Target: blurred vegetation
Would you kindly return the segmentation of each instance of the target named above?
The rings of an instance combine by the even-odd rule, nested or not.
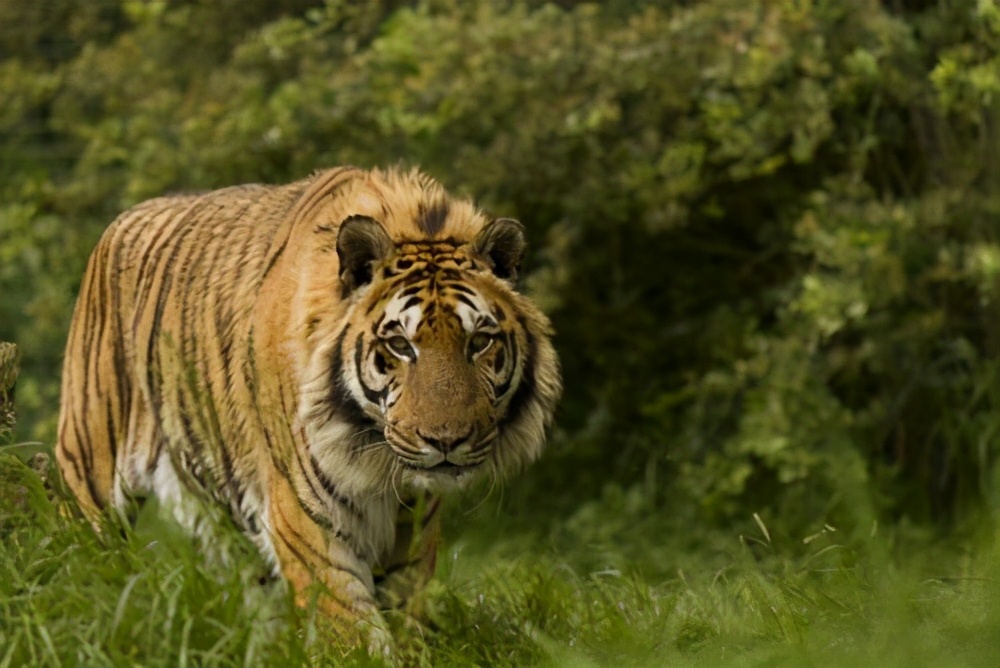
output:
[[[675,506],[693,522],[745,526],[754,511],[800,536],[827,522],[864,536],[876,520],[949,530],[1000,505],[1000,54],[1000,7],[995,0],[886,1],[718,0],[607,3],[482,2],[211,1],[9,0],[0,4],[0,337],[22,346],[19,438],[53,442],[61,349],[83,266],[100,233],[119,211],[150,196],[250,182],[287,182],[329,165],[417,164],[455,191],[526,223],[534,249],[527,287],[553,315],[568,388],[552,447],[543,462],[509,495],[514,508],[544,507],[557,518],[633,503],[628,522]]]
[[[696,527],[661,521],[659,539],[644,527],[627,541],[595,536],[569,550],[547,551],[512,524],[512,518],[479,516],[472,529],[442,551],[438,575],[424,595],[428,624],[418,627],[390,614],[399,666],[447,666],[749,666],[994,668],[1000,661],[1000,542],[985,534],[974,540],[933,545],[886,530],[855,545],[845,544],[832,525],[808,538],[808,553],[761,522],[748,535],[689,550],[691,534],[708,535]],[[102,532],[52,506],[32,472],[17,458],[0,451],[0,666],[379,666],[362,652],[329,641],[314,610],[297,610],[279,582],[254,586],[263,565],[250,541],[237,533],[226,564],[206,562],[176,524],[162,519],[151,500],[139,511],[135,525],[119,525],[111,518]],[[909,557],[899,565],[888,554],[897,539]],[[625,562],[624,568],[593,565]],[[640,555],[628,552],[644,541]]]
[[[16,346],[8,342],[0,341],[0,446],[8,444],[12,440],[13,434],[13,426],[16,418],[13,403],[15,389],[19,368],[19,360]]]

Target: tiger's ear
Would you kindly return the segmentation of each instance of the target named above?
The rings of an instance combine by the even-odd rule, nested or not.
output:
[[[347,218],[340,225],[337,238],[336,248],[339,259],[340,277],[343,287],[344,298],[358,288],[371,282],[375,267],[392,254],[394,246],[383,226],[375,220],[366,216],[356,215]]]
[[[524,235],[524,229],[521,223],[515,220],[501,217],[490,222],[480,231],[474,242],[474,250],[490,262],[494,274],[498,277],[511,283],[515,283],[527,245]]]

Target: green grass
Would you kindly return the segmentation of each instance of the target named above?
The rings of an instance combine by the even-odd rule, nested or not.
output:
[[[491,504],[465,515],[458,500],[438,576],[426,593],[429,622],[417,630],[395,619],[398,662],[405,665],[700,666],[1000,666],[1000,552],[992,526],[963,541],[931,541],[899,528],[839,543],[840,532],[826,530],[809,542],[776,537],[780,528],[751,522],[746,536],[683,525],[663,510],[638,504],[625,511],[608,502],[585,504],[568,517],[522,516]],[[111,527],[98,535],[81,521],[61,516],[42,495],[33,474],[4,458],[0,478],[0,667],[29,665],[88,666],[371,665],[369,658],[326,639],[314,614],[293,608],[282,585],[257,585],[262,564],[245,542],[234,536],[233,563],[224,568],[203,562],[187,537],[150,507],[143,509],[134,528]]]

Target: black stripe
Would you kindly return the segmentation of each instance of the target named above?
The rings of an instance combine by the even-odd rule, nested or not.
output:
[[[137,290],[134,303],[139,304],[146,303],[159,269],[159,255],[163,250],[160,241],[166,234],[169,238],[190,214],[191,206],[186,212],[175,213],[170,210],[156,212],[156,214],[166,213],[167,217],[163,224],[158,226],[153,225],[156,221],[157,215],[150,216],[142,220],[141,226],[152,225],[155,232],[150,244],[139,261],[139,270],[136,281]],[[153,218],[152,222],[146,223],[149,218]],[[136,227],[140,227],[140,223],[135,223]],[[137,318],[141,309],[135,314]],[[150,258],[155,255],[155,260]]]
[[[255,534],[259,532],[259,526],[257,522],[257,514],[256,509],[252,508],[248,511],[245,511],[243,506],[246,499],[246,495],[247,487],[240,484],[241,481],[237,480],[235,487],[236,492],[235,496],[230,502],[231,513],[236,519],[238,523],[242,524],[243,528]]]
[[[212,394],[209,390],[206,394],[204,406],[209,413],[209,432],[208,436],[212,441],[217,441],[211,449],[213,453],[217,452],[222,466],[225,484],[230,493],[230,498],[239,498],[243,496],[243,491],[241,487],[242,480],[236,475],[231,456],[224,439],[216,405]]]
[[[531,333],[525,330],[527,341],[527,350],[524,360],[521,380],[509,404],[507,413],[502,422],[507,423],[517,420],[525,409],[529,401],[534,395],[536,381],[534,371],[535,349],[536,344]]]
[[[150,445],[150,455],[146,467],[147,474],[152,474],[156,468],[166,437],[162,435]],[[154,405],[154,412],[157,422],[157,427],[162,424],[159,419],[159,407]],[[162,428],[158,430],[162,432]]]
[[[311,570],[312,562],[306,558],[306,555],[301,552],[289,538],[279,529],[275,527],[274,534],[281,539],[286,549],[290,551],[298,561]],[[292,531],[292,537],[296,540],[301,541],[301,537]],[[285,520],[286,524],[287,527],[287,520]]]
[[[81,415],[88,424],[91,419],[89,408],[90,389],[85,386],[84,395],[82,398],[82,404],[81,411],[72,413],[71,419],[74,433],[77,438],[78,446],[88,478],[94,468],[94,456],[92,443],[83,440],[80,435],[84,430],[78,421]]]
[[[110,397],[115,395],[111,394],[105,402],[106,410],[106,418],[108,433],[108,443],[111,455],[112,462],[116,462],[117,444],[117,431]]]
[[[328,517],[316,513],[306,504],[299,503],[307,515],[314,523],[328,531],[333,531],[333,523]]]
[[[293,196],[282,216],[282,219],[301,204],[305,203],[298,213],[298,220],[310,219],[314,214],[314,210],[334,199],[339,191],[347,185],[355,181],[360,170],[353,167],[343,167],[324,174],[328,178],[321,189],[314,190],[319,173],[307,181]],[[311,195],[310,199],[306,200],[306,195]]]
[[[278,457],[278,450],[275,446],[271,435],[271,431],[265,423],[264,417],[259,400],[257,388],[257,372],[253,344],[253,330],[252,326],[248,336],[248,345],[249,351],[243,366],[244,377],[260,429],[265,439],[266,449],[275,468],[284,478],[289,479],[290,473],[287,463]]]
[[[278,397],[280,401],[282,411],[280,414],[282,417],[295,415],[294,408],[290,408],[286,403],[286,394],[281,374],[276,374],[273,377],[277,384]],[[296,436],[290,421],[286,419],[282,419],[280,425],[285,428],[288,435],[294,440]]]
[[[94,349],[94,340],[98,334],[93,322],[98,316],[94,313],[98,308],[97,297],[94,293],[93,285],[97,275],[103,270],[100,263],[99,250],[94,253],[92,266],[88,268],[86,277],[87,281],[81,292],[80,300],[86,307],[83,313],[83,348],[81,352],[85,355],[84,374],[84,383],[85,393],[83,398],[84,404],[84,412],[86,415],[86,400],[91,391],[89,386],[91,382],[90,371],[91,364],[95,362],[97,355]]]
[[[363,583],[364,580],[361,574],[354,570],[348,567],[341,564],[334,564],[331,560],[327,560],[331,567],[336,570],[347,573],[353,577],[358,581]],[[353,604],[353,601],[348,602]]]
[[[501,344],[495,354],[494,361],[494,373],[498,374],[503,370],[506,359],[506,345]],[[509,378],[507,383],[509,386]]]
[[[85,471],[86,475],[80,476],[85,483],[94,505],[98,507],[104,507],[98,494],[93,477],[93,462],[91,454],[90,461],[90,468]],[[86,446],[81,434],[77,421],[73,418],[72,424],[77,444],[81,452],[86,454],[93,449]]]
[[[161,286],[154,301],[156,305],[147,352],[147,363],[152,370],[153,348],[161,334],[160,327],[166,305],[173,283],[173,272],[174,266],[181,254],[187,250],[185,242],[187,237],[198,227],[192,219],[205,208],[210,201],[197,200],[187,211],[183,217],[178,221],[177,226],[182,228],[179,234],[174,235],[174,242],[167,256],[157,262],[151,280],[150,288],[157,275],[162,276]],[[155,387],[154,379],[150,377],[150,387]],[[184,341],[179,342],[182,346]]]
[[[89,404],[92,394],[91,388],[89,386],[90,382],[89,361],[84,366],[84,374],[81,396],[79,397],[80,405],[80,410],[72,415],[74,430],[80,429],[76,421],[81,414],[86,420],[90,421],[90,408]],[[93,460],[92,455],[81,447],[81,450],[86,468],[93,468]],[[88,357],[91,353],[87,351]]]
[[[261,277],[262,281],[266,277],[284,252],[288,242],[289,237],[286,237],[282,242],[280,246],[275,253],[271,256],[265,269]]]
[[[436,495],[433,500],[426,509],[423,516],[421,524],[421,529],[426,529],[429,524],[433,519],[440,507],[441,497]]]
[[[63,458],[67,460],[73,468],[75,475],[82,480],[84,476],[79,459],[62,443],[59,443],[58,448],[61,453]]]
[[[180,394],[177,398],[178,413],[185,439],[190,448],[190,453],[199,460],[204,449],[202,440],[195,432],[190,416],[184,406]]]
[[[288,536],[284,535],[282,531],[276,527],[275,532],[284,542],[287,547],[303,565],[309,565],[316,562],[342,572],[346,572],[360,582],[365,582],[360,574],[349,568],[333,562],[327,555],[316,550],[294,528],[278,507],[278,511],[291,537],[295,539],[295,544],[288,540]],[[315,559],[309,561],[301,550],[297,549],[296,545],[303,545]],[[334,595],[341,592],[330,590]]]
[[[287,244],[291,236],[291,229],[288,234],[282,241],[279,247],[269,258],[266,266],[259,280],[263,281],[286,250]],[[345,182],[350,181],[349,177],[345,179],[334,180],[327,184],[326,191],[318,198],[322,200],[333,197],[338,190],[343,186]],[[293,198],[289,203],[281,217],[283,218],[300,203],[305,194],[305,190]],[[308,215],[309,211],[302,211],[301,214],[304,217]]]
[[[352,425],[358,431],[369,428],[374,428],[376,424],[363,410],[348,388],[342,374],[343,362],[343,355],[342,350],[347,331],[346,327],[338,337],[335,345],[330,367],[330,381],[331,391],[328,399],[330,415],[330,419],[338,418]]]
[[[387,361],[385,355],[380,351],[376,351],[374,355],[374,360],[375,366],[377,370],[381,375],[385,375],[387,371]]]
[[[423,232],[429,236],[433,236],[442,230],[449,213],[450,206],[447,200],[442,198],[428,205],[422,202],[418,206],[418,212],[416,222],[418,228]]]
[[[323,488],[332,499],[349,510],[354,516],[360,519],[364,518],[363,512],[350,498],[340,494],[335,485],[320,467],[318,462],[314,456],[310,455],[310,464],[313,471]]]
[[[275,527],[274,532],[283,542],[288,550],[292,552],[297,560],[304,565],[308,567],[315,565],[323,565],[332,566],[328,558],[324,555],[316,550],[295,530],[281,512],[279,506],[279,514],[281,514],[284,524],[288,531],[287,535],[280,529]],[[298,544],[306,547],[308,551],[314,558],[310,560],[305,553],[298,549]],[[289,536],[293,539],[289,541]]]
[[[381,283],[379,288],[382,294],[391,294],[397,287],[408,283],[405,276],[401,278],[393,277],[394,280],[387,279]],[[365,315],[371,315],[384,301],[379,298],[374,298],[367,306],[365,310]],[[402,293],[404,296],[408,293],[404,292]]]
[[[326,495],[322,494],[320,489],[317,489],[310,475],[310,470],[318,480],[317,469],[312,467],[308,468],[303,460],[298,448],[294,448],[293,451],[296,461],[302,473],[310,492],[318,503],[323,503]],[[305,501],[301,497],[297,489],[296,494],[299,499],[301,505],[304,509],[308,506],[301,501]],[[321,479],[320,481],[321,488],[323,485]]]
[[[498,401],[508,393],[515,374],[517,370],[517,365],[519,357],[516,345],[516,338],[511,336],[510,333],[504,333],[504,339],[503,350],[510,351],[511,358],[510,362],[511,374],[504,383],[496,387],[496,400]]]
[[[180,314],[177,335],[181,359],[186,365],[188,360],[196,361],[196,352],[194,348],[197,342],[197,335],[192,333],[189,324],[192,319],[197,320],[198,314],[195,310],[197,304],[201,303],[202,299],[195,300],[191,298],[191,287],[189,282],[181,281],[178,286],[176,293],[176,301],[179,302]],[[195,248],[187,248],[178,270],[179,275],[186,278],[192,274],[191,252],[204,253],[205,244],[194,244]]]
[[[278,458],[278,452],[274,445],[273,441],[269,432],[261,421],[262,430],[264,433],[265,442],[267,445],[267,451],[270,455],[271,461],[280,475],[287,479],[290,478],[290,472],[286,463],[282,460]],[[258,417],[260,414],[258,409]]]
[[[160,289],[153,301],[155,307],[149,340],[147,344],[146,357],[148,371],[147,378],[151,392],[151,396],[157,421],[162,422],[159,412],[159,403],[162,393],[157,383],[156,372],[160,370],[156,359],[155,349],[162,335],[161,328],[163,316],[173,283],[173,266],[179,256],[185,248],[184,240],[197,226],[192,224],[184,225],[204,207],[204,202],[198,202],[187,211],[182,220],[178,222],[178,226],[184,226],[180,234],[176,235],[176,239],[168,255],[158,263],[151,280],[154,281],[156,275],[162,276]]]
[[[459,293],[455,295],[457,300],[463,303],[473,309],[478,311],[477,305],[468,297],[464,293]]]
[[[225,396],[231,396],[233,379],[232,376],[232,349],[233,339],[228,333],[220,334],[221,344],[218,352],[222,366],[223,386]]]
[[[225,444],[212,385],[211,358],[209,347],[214,344],[202,340],[197,334],[198,321],[203,322],[207,331],[209,322],[216,326],[216,334],[212,339],[217,350],[219,341],[225,336],[225,346],[229,346],[232,339],[218,331],[218,321],[219,301],[206,301],[193,294],[194,288],[203,285],[187,283],[183,286],[181,331],[183,339],[183,358],[200,361],[198,366],[202,378],[190,377],[188,390],[195,405],[186,410],[196,410],[212,454],[213,463],[220,464],[222,469],[222,487],[229,492],[229,498],[238,500],[242,495],[239,481],[235,474],[231,456]],[[216,239],[197,245],[196,251],[185,258],[182,273],[193,272],[196,267],[201,275],[209,261],[208,271],[216,266],[224,244]],[[225,385],[229,386],[229,362],[223,359],[223,374]],[[218,297],[218,289],[207,291],[206,297]],[[246,205],[237,215],[237,220],[243,215],[250,205]],[[199,345],[203,347],[200,357],[194,348]],[[242,515],[238,503],[234,514]],[[178,406],[185,410],[179,397]]]
[[[385,387],[380,391],[376,391],[368,386],[365,382],[362,375],[363,339],[363,335],[359,334],[356,340],[354,359],[356,370],[357,379],[367,400],[372,403],[379,405],[382,399],[386,396],[387,391]]]
[[[113,311],[115,319],[115,330],[113,334],[113,365],[118,385],[120,401],[119,410],[119,416],[126,416],[130,414],[132,384],[125,357],[124,340],[123,306],[121,302],[121,284],[113,280],[109,297],[110,302],[109,306]],[[125,247],[124,240],[118,240],[113,264],[111,268],[110,276],[119,276],[122,264],[121,257]]]
[[[94,281],[88,288],[87,298],[94,310],[93,319],[88,328],[92,338],[88,341],[86,350],[94,364],[94,396],[101,397],[101,363],[102,355],[101,344],[104,340],[107,321],[107,295],[104,294],[105,274],[108,268],[106,259],[107,249],[102,246],[97,263],[98,271],[94,272]]]
[[[220,282],[215,289],[216,302],[212,307],[216,332],[217,350],[222,366],[223,396],[231,396],[234,379],[232,365],[233,328],[234,312],[233,305],[235,301],[232,293],[239,285],[244,263],[240,262],[236,265],[234,273],[230,277],[232,282]],[[254,235],[249,233],[243,233],[243,243],[235,257],[246,258]],[[216,241],[216,251],[212,258],[212,267],[220,266],[222,253],[227,243]],[[230,229],[240,230],[238,226],[251,207],[248,202],[236,216]]]

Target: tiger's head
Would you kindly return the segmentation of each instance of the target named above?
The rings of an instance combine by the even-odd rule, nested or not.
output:
[[[344,464],[344,447],[352,469],[375,480],[395,477],[404,488],[440,489],[463,483],[482,471],[499,477],[516,470],[539,455],[562,388],[548,320],[528,299],[513,288],[526,245],[521,224],[511,219],[491,220],[470,240],[444,238],[392,240],[381,223],[364,216],[351,216],[340,224],[336,242],[342,303],[346,308],[346,323],[334,337],[332,349],[325,355],[331,370],[326,408],[313,414],[315,419],[329,421],[318,432],[339,435],[339,445],[334,438],[319,439],[317,459],[328,469]]]

